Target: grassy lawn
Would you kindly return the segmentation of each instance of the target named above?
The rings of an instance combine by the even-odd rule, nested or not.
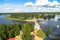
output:
[[[47,36],[45,34],[42,30],[38,30],[36,35],[39,37],[43,38]]]
[[[22,19],[14,18],[13,18],[9,16],[4,16],[7,18],[5,19],[14,20],[20,20]]]

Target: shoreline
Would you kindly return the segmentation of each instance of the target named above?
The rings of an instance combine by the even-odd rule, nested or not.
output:
[[[34,22],[33,18],[31,19],[27,19],[23,20],[15,18],[12,18],[8,16],[7,16],[4,18],[11,20],[18,20],[23,21]],[[39,19],[41,18],[37,19],[38,20],[45,20],[43,19]]]

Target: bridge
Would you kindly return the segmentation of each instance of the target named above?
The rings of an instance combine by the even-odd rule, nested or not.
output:
[[[33,19],[29,20],[24,20],[22,21],[30,22],[34,22],[35,26],[34,24],[34,30],[40,30],[40,26],[37,21],[39,20],[43,21],[45,19],[37,19],[34,17]]]
[[[31,22],[35,22],[35,20],[39,21],[37,20],[43,21],[45,19],[38,19],[34,18],[30,20],[28,19],[22,21]]]

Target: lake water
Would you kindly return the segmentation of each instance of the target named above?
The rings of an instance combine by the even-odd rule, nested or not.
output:
[[[27,22],[23,21],[15,20],[10,20],[5,17],[5,15],[1,15],[0,18],[0,24],[6,24],[15,23],[19,22],[17,23],[20,23],[21,25]],[[34,25],[33,21],[32,24]]]
[[[39,20],[38,22],[40,25],[43,31],[47,31],[45,30],[47,29],[51,26],[53,27],[51,28],[56,28],[57,25],[60,25],[60,21],[56,21],[53,19],[49,19],[51,20],[47,20],[41,21]],[[0,24],[6,24],[19,22],[20,24],[24,24],[26,22],[15,20],[10,20],[6,19],[4,15],[1,15],[0,18]],[[33,21],[32,24],[34,25]]]
[[[21,24],[21,25],[25,23],[26,22],[15,20],[8,20],[7,17],[6,19],[4,15],[1,15],[0,18],[0,24],[8,24],[13,23],[17,23],[17,22]]]
[[[43,31],[47,31],[45,30],[48,29],[50,27],[54,28],[53,29],[57,27],[58,24],[60,27],[60,21],[56,21],[53,19],[51,19],[49,20],[40,21],[38,22],[43,30]]]
[[[40,25],[41,28],[45,33],[47,29],[51,26],[53,27],[51,28],[56,28],[57,25],[60,25],[60,21],[56,21],[53,19],[51,19],[49,20],[40,21],[40,19],[38,22]],[[20,24],[24,24],[26,22],[15,20],[10,20],[6,19],[4,15],[1,15],[0,18],[0,24],[6,24],[19,22]],[[34,25],[33,21],[32,24]],[[46,39],[48,40],[48,38]]]

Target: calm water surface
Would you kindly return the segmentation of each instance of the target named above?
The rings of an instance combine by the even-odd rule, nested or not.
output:
[[[49,28],[49,27],[56,28],[58,24],[60,27],[60,21],[56,21],[53,19],[51,19],[49,20],[40,21],[38,22],[43,30],[43,31],[47,31],[45,30]]]
[[[0,24],[4,24],[15,23],[17,22],[21,24],[25,23],[26,22],[15,20],[8,20],[7,17],[6,19],[4,15],[1,15],[0,18]]]
[[[60,25],[60,21],[56,21],[53,19],[51,19],[49,20],[40,21],[39,19],[38,24],[39,22],[40,26],[45,33],[47,29],[51,26],[53,27],[51,28],[56,28],[57,25]],[[19,22],[20,24],[24,24],[26,22],[15,20],[10,20],[6,19],[4,15],[1,15],[0,18],[0,24],[6,24]],[[47,38],[45,38],[48,40],[51,40]],[[34,25],[34,23],[31,24]]]
[[[44,31],[51,26],[53,27],[51,28],[56,28],[57,25],[60,25],[60,21],[55,21],[54,19],[50,19],[50,20],[38,21],[38,22],[43,30]],[[10,20],[6,19],[4,15],[1,15],[0,18],[0,24],[6,24],[19,22],[21,24],[25,23],[26,22],[15,20]],[[33,25],[35,24],[33,23],[32,23]]]

